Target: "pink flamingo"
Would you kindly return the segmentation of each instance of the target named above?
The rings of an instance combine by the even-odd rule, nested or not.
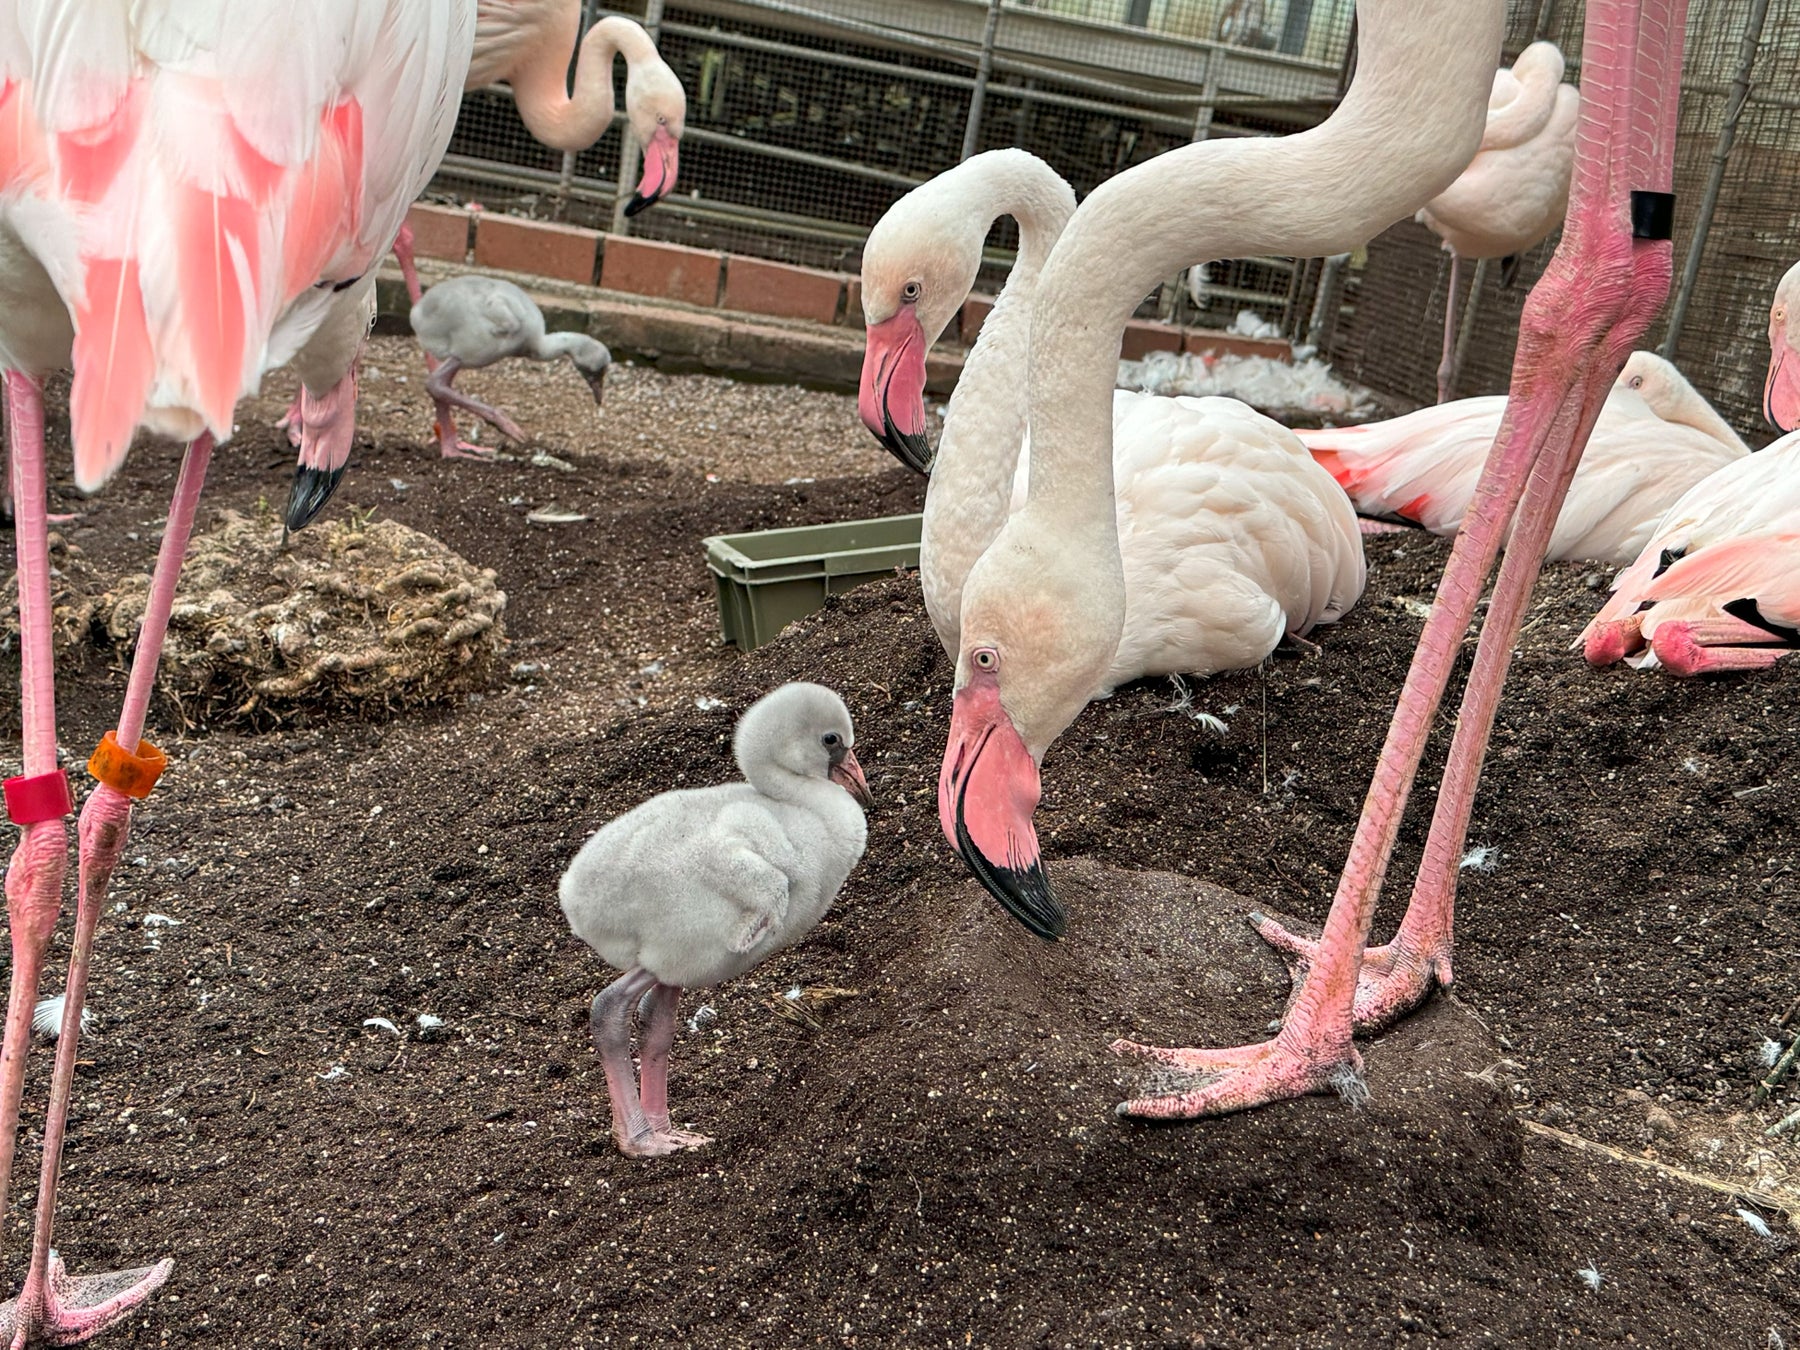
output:
[[[1479,152],[1453,184],[1418,211],[1417,219],[1440,237],[1452,260],[1446,305],[1443,353],[1438,373],[1438,402],[1451,399],[1456,376],[1456,336],[1460,279],[1464,259],[1501,259],[1501,285],[1511,285],[1520,254],[1543,240],[1562,223],[1567,206],[1579,97],[1574,87],[1561,83],[1566,62],[1554,44],[1540,40],[1524,49],[1511,67],[1495,73]]]
[[[1467,161],[1480,134],[1483,100],[1503,18],[1499,0],[1363,0],[1357,77],[1341,106],[1320,128],[1281,140],[1214,141],[1173,151],[1106,181],[1082,205],[1045,266],[1031,340],[1032,473],[1028,500],[975,565],[965,584],[951,727],[938,789],[942,826],[977,878],[1014,913],[1041,914],[1053,899],[1033,828],[1042,754],[1083,705],[1118,643],[1125,596],[1112,484],[1112,381],[1124,322],[1155,281],[1199,260],[1265,252],[1315,257],[1349,249],[1440,192]],[[1258,930],[1292,960],[1300,986],[1276,1037],[1232,1050],[1166,1049],[1121,1042],[1114,1049],[1192,1076],[1192,1090],[1124,1102],[1122,1114],[1168,1119],[1212,1115],[1312,1092],[1361,1089],[1361,1062],[1352,1033],[1386,1025],[1450,979],[1454,891],[1470,807],[1514,640],[1573,469],[1616,375],[1666,297],[1670,273],[1671,176],[1686,0],[1589,0],[1572,209],[1556,256],[1526,304],[1509,405],[1413,660],[1321,941],[1308,942],[1255,915]],[[1378,894],[1428,732],[1508,525],[1518,512],[1467,686],[1419,877],[1397,938],[1364,954]]]
[[[101,1276],[71,1277],[51,1249],[59,1168],[95,925],[137,801],[149,794],[167,759],[141,736],[176,583],[212,446],[230,435],[235,406],[268,368],[304,348],[343,294],[371,272],[446,148],[474,31],[474,0],[360,0],[323,7],[205,7],[179,0],[44,0],[27,25],[17,4],[0,11],[0,355],[11,412],[22,634],[23,774],[4,783],[8,816],[24,830],[5,880],[14,958],[0,1071],[0,1214],[14,1153],[32,1008],[50,937],[60,912],[72,791],[57,761],[45,514],[42,375],[72,363],[71,421],[77,486],[91,492],[118,470],[138,426],[188,441],[119,720],[87,764],[100,783],[81,810],[76,927],[49,1102],[30,1262],[21,1295],[0,1309],[0,1332],[15,1350],[29,1343],[76,1344],[130,1314],[167,1279],[172,1262]]]
[[[1771,351],[1769,369],[1765,385],[1764,410],[1767,420],[1780,431],[1800,430],[1800,327],[1790,334],[1789,324],[1800,311],[1800,263],[1795,263],[1778,283],[1770,313],[1769,336]]]

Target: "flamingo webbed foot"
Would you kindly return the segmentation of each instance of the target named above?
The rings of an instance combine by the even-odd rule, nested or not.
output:
[[[82,1343],[130,1316],[165,1284],[174,1266],[168,1257],[151,1266],[84,1276],[69,1275],[60,1256],[52,1250],[41,1286],[34,1291],[30,1280],[20,1296],[0,1306],[0,1340],[11,1346],[31,1345],[64,1346]]]
[[[1314,1054],[1293,1050],[1280,1037],[1258,1044],[1218,1049],[1159,1048],[1122,1040],[1112,1043],[1113,1053],[1150,1060],[1160,1072],[1151,1092],[1120,1103],[1114,1110],[1119,1117],[1155,1120],[1186,1120],[1222,1115],[1303,1096],[1336,1092],[1357,1107],[1367,1100],[1359,1053],[1349,1045],[1342,1056]]]
[[[626,1156],[645,1158],[659,1157],[711,1143],[710,1137],[665,1126],[661,1128],[652,1127],[628,1137],[615,1131],[614,1138],[618,1150]]]
[[[1390,943],[1365,949],[1359,972],[1352,1014],[1354,1033],[1366,1036],[1378,1034],[1421,1005],[1436,987],[1450,988],[1454,981],[1451,940],[1447,934],[1435,942],[1415,943],[1403,935]],[[1293,980],[1292,1007],[1317,957],[1319,941],[1299,935],[1261,912],[1252,912],[1247,918],[1260,937],[1280,954]]]

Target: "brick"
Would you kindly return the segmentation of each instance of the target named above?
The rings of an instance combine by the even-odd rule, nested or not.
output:
[[[966,299],[961,311],[960,322],[960,339],[965,346],[972,346],[975,342],[986,318],[992,309],[995,297],[983,295],[972,295]]]
[[[834,273],[743,256],[732,256],[725,262],[725,279],[721,307],[729,310],[827,324],[835,323],[843,290],[844,277]]]
[[[1291,343],[1285,339],[1257,339],[1210,330],[1190,330],[1185,334],[1182,350],[1192,354],[1209,354],[1215,356],[1261,356],[1283,361],[1292,361]]]
[[[592,285],[601,235],[593,230],[556,223],[535,221],[496,213],[484,213],[478,220],[475,249],[475,264],[483,266]]]
[[[1177,326],[1149,320],[1133,319],[1128,322],[1122,341],[1121,360],[1140,360],[1151,351],[1179,352],[1182,346],[1182,331]]]
[[[606,243],[601,273],[602,288],[709,307],[717,303],[723,256],[719,252],[613,235]]]
[[[462,263],[467,260],[472,223],[471,213],[460,209],[418,203],[409,208],[406,221],[413,231],[415,255]]]
[[[862,330],[866,326],[862,306],[860,277],[852,276],[847,278],[845,291],[844,326]]]

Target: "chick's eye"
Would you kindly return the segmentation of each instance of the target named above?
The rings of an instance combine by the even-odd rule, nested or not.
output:
[[[972,653],[972,661],[977,668],[984,671],[991,671],[997,667],[999,658],[997,652],[991,648],[979,648]]]
[[[908,303],[916,302],[919,298],[921,293],[921,284],[916,281],[909,281],[903,286],[901,294],[904,301]]]
[[[840,744],[841,739],[837,732],[826,732],[821,739],[821,743],[827,748],[834,748]]]

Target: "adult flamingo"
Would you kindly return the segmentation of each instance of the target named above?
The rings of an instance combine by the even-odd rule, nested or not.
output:
[[[22,1293],[0,1311],[8,1344],[75,1344],[127,1315],[167,1279],[171,1262],[111,1275],[71,1278],[51,1250],[60,1160],[96,920],[128,832],[133,802],[147,796],[167,760],[141,736],[178,574],[212,446],[230,434],[235,406],[269,367],[291,358],[379,261],[446,147],[474,33],[474,0],[344,0],[302,7],[197,6],[188,0],[44,0],[27,12],[15,4],[0,13],[0,354],[13,421],[13,471],[20,583],[24,772],[4,785],[9,816],[24,829],[5,880],[14,956],[0,1073],[0,1213],[13,1159],[32,1006],[61,897],[72,795],[57,761],[45,515],[42,374],[72,362],[71,425],[77,486],[94,491],[118,469],[137,427],[188,440],[119,719],[88,763],[99,783],[81,811],[76,927],[49,1101],[31,1257]]]
[[[1361,594],[1366,572],[1357,522],[1347,497],[1288,430],[1232,398],[1168,398],[1118,390],[1113,396],[1116,509],[1127,596],[1123,635],[1094,696],[1150,674],[1209,674],[1256,665],[1282,640],[1340,618]],[[1074,209],[1073,191],[1046,163],[1020,149],[978,154],[910,192],[882,216],[863,247],[862,294],[868,325],[861,402],[863,420],[902,461],[922,469],[914,439],[898,427],[922,428],[925,351],[960,308],[974,281],[983,243],[996,217],[1011,214],[1021,230],[1019,257],[967,361],[950,403],[926,495],[920,569],[927,611],[948,654],[958,652],[962,586],[970,568],[1025,497],[1029,466],[1023,456],[1027,346],[1039,270]]]
[[[1771,351],[1764,396],[1764,414],[1771,425],[1784,432],[1800,429],[1800,324],[1791,333],[1789,325],[1800,313],[1800,263],[1795,263],[1778,283],[1771,309],[1768,333]]]
[[[1660,666],[1679,677],[1768,667],[1800,643],[1800,433],[1795,431],[1751,457],[1726,466],[1689,490],[1666,513],[1634,562],[1614,580],[1612,596],[1580,636],[1587,661],[1600,667],[1630,656],[1638,666]]]
[[[1452,258],[1446,307],[1443,352],[1438,374],[1438,402],[1452,398],[1456,375],[1456,336],[1460,279],[1463,260],[1500,258],[1502,285],[1510,285],[1520,254],[1543,240],[1562,223],[1567,205],[1579,96],[1574,87],[1562,83],[1565,61],[1553,42],[1537,41],[1523,50],[1511,68],[1495,72],[1480,151],[1453,184],[1418,211],[1417,219],[1440,237]]]
[[[1747,445],[1674,366],[1649,350],[1633,353],[1610,393],[1562,506],[1546,560],[1580,559],[1622,565],[1636,557],[1666,511],[1686,490],[1725,465],[1750,455]],[[1359,513],[1402,520],[1443,536],[1456,533],[1466,512],[1507,403],[1506,396],[1488,396],[1435,405],[1383,422],[1295,433],[1349,494]]]
[[[1442,190],[1473,152],[1503,13],[1498,0],[1363,0],[1357,78],[1337,111],[1317,129],[1285,139],[1208,142],[1170,152],[1103,183],[1082,206],[1046,265],[1032,339],[1033,472],[1029,499],[977,563],[965,585],[952,721],[938,790],[941,825],[980,881],[1012,909],[1029,887],[1048,890],[1031,818],[1039,795],[1038,760],[1078,711],[1118,642],[1124,585],[1113,514],[1110,396],[1118,344],[1128,316],[1155,281],[1199,260],[1269,252],[1312,257],[1349,249]],[[1666,296],[1670,272],[1671,173],[1685,4],[1683,0],[1590,0],[1573,208],[1558,253],[1526,304],[1510,403],[1473,506],[1456,541],[1391,726],[1322,939],[1311,944],[1260,918],[1259,931],[1288,955],[1304,979],[1277,1036],[1263,1044],[1223,1050],[1159,1049],[1120,1041],[1114,1048],[1193,1076],[1193,1090],[1125,1102],[1122,1113],[1171,1119],[1215,1114],[1308,1093],[1361,1085],[1353,1031],[1385,1025],[1451,978],[1452,901],[1470,806],[1510,653],[1569,478],[1614,377]],[[1513,512],[1520,510],[1470,674],[1417,885],[1397,939],[1364,955],[1376,898],[1429,729]]]

